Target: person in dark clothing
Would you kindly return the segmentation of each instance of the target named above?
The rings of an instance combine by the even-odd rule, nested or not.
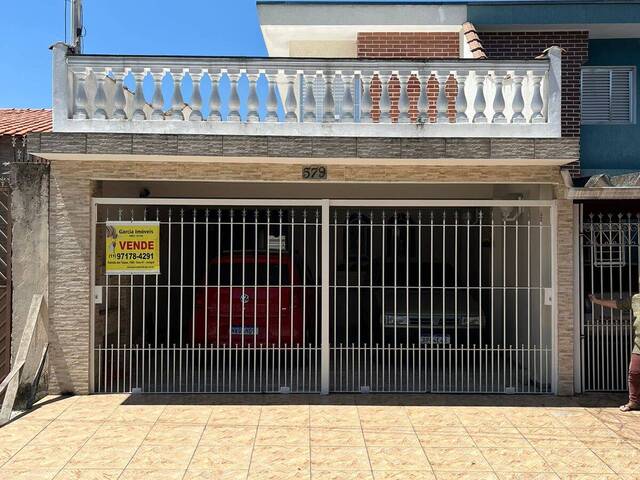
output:
[[[628,403],[620,407],[620,411],[627,412],[635,410],[640,410],[640,294],[636,294],[632,298],[614,299],[601,299],[592,294],[588,296],[592,302],[605,308],[628,310],[632,310],[634,319],[633,326],[633,348],[630,361],[628,377],[629,397]]]

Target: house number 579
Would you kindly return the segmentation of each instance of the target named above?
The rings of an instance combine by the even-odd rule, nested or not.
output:
[[[306,180],[323,180],[327,178],[327,167],[320,165],[312,165],[310,166],[304,166],[302,169],[302,178]]]

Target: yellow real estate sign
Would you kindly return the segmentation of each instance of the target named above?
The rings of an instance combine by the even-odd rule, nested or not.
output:
[[[106,227],[105,245],[106,251],[106,274],[160,274],[159,238],[160,222],[107,222]]]

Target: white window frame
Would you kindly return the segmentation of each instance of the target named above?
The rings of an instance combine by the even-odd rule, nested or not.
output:
[[[581,106],[581,125],[631,125],[636,123],[636,102],[637,104],[636,95],[637,69],[635,65],[612,65],[608,66],[583,66],[581,70],[580,88],[581,92],[581,96],[580,100]],[[582,106],[584,94],[583,74],[585,70],[598,71],[606,71],[610,73],[615,70],[629,71],[631,76],[629,102],[630,100],[630,110],[629,121],[595,120],[585,120],[582,111]]]

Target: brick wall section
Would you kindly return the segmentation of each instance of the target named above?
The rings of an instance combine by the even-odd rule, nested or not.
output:
[[[396,58],[419,59],[454,58],[460,58],[460,37],[458,32],[359,32],[357,39],[357,52],[358,58]],[[433,75],[427,79],[427,95],[429,108],[427,113],[428,121],[432,123],[436,121],[436,104],[439,87],[437,79]],[[412,76],[408,82],[408,91],[410,103],[410,117],[414,122],[418,115],[417,105],[420,92],[420,83],[416,77]],[[393,122],[397,122],[398,116],[398,102],[400,94],[400,82],[395,76],[389,86],[389,94],[391,102],[391,117]],[[379,102],[381,91],[380,79],[374,78],[371,87],[372,107],[371,116],[376,121],[380,118]],[[451,122],[455,119],[455,98],[457,91],[457,84],[451,76],[447,83],[446,90],[449,103],[449,116]]]
[[[460,58],[460,37],[458,32],[359,32],[357,36],[357,58]]]
[[[257,159],[252,163],[222,162],[133,161],[129,162],[65,161],[55,160],[51,162],[50,235],[50,393],[70,392],[87,393],[89,389],[90,313],[93,307],[90,296],[91,234],[90,204],[96,182],[91,179],[109,179],[136,178],[141,180],[244,181],[299,181],[299,164],[288,163],[266,164]],[[388,182],[432,182],[513,183],[537,181],[559,185],[562,181],[557,167],[533,166],[512,166],[508,168],[497,166],[439,167],[416,165],[388,165],[379,168],[363,169],[357,165],[331,165],[328,181],[346,182],[355,181]],[[572,265],[571,207],[570,201],[560,200],[558,211],[558,309],[559,366],[560,394],[572,393],[573,364]]]
[[[554,45],[559,46],[565,50],[562,57],[562,137],[580,137],[580,75],[582,65],[587,61],[588,51],[588,31],[550,31],[548,32],[480,32],[479,36],[489,59],[531,59],[541,54],[547,48]],[[573,175],[579,175],[580,169],[579,161],[567,167]]]

